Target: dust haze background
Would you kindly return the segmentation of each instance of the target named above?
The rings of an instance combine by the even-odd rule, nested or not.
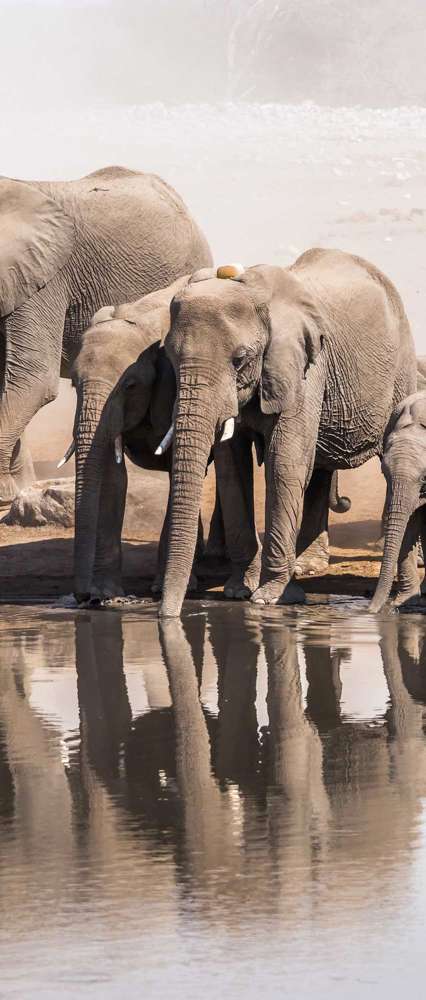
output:
[[[199,0],[111,0],[32,0],[0,0],[0,173],[25,178],[74,177],[112,162],[160,173],[179,190],[206,231],[217,262],[236,259],[248,264],[265,261],[289,264],[299,252],[313,245],[341,247],[369,257],[392,277],[403,296],[419,353],[426,353],[426,78],[423,55],[426,50],[426,6],[422,0],[374,0],[286,0]],[[58,459],[71,438],[74,392],[66,382],[57,401],[37,415],[30,428],[32,450],[38,462]],[[380,503],[382,484],[375,471],[375,497],[372,501],[366,488],[368,469],[342,477],[352,494],[358,481],[357,514],[362,518]]]

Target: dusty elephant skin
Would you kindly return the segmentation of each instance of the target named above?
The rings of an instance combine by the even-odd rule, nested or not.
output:
[[[176,192],[158,177],[118,167],[107,167],[78,180],[67,182],[24,182],[0,177],[0,330],[4,347],[1,361],[2,379],[0,402],[0,503],[7,504],[33,476],[29,455],[21,441],[26,426],[37,411],[57,395],[60,375],[69,377],[70,366],[79,348],[82,335],[94,312],[106,303],[129,301],[164,286],[190,270],[211,263],[208,245]]]
[[[382,467],[387,483],[387,511],[385,519],[385,542],[380,576],[370,609],[373,613],[380,610],[389,596],[395,573],[398,568],[398,591],[394,604],[398,606],[425,592],[425,582],[420,589],[415,556],[419,536],[425,553],[426,535],[425,502],[426,504],[426,389],[411,395],[398,406],[393,414],[385,437]]]
[[[166,617],[179,615],[194,551],[204,469],[211,446],[228,448],[231,444],[218,445],[224,426],[239,415],[240,427],[261,438],[265,460],[266,490],[265,538],[259,587],[251,597],[254,602],[270,604],[303,600],[301,589],[292,582],[297,550],[305,550],[324,528],[333,469],[357,467],[382,451],[385,430],[394,407],[416,387],[416,362],[413,341],[401,300],[392,283],[370,263],[344,252],[314,249],[305,253],[290,267],[257,266],[224,280],[220,273],[191,284],[171,302],[171,328],[164,345],[177,373],[177,397],[174,438],[169,547],[161,614]],[[227,509],[226,482],[221,500],[225,518],[234,519],[236,536],[243,535],[244,496],[238,512],[232,483],[232,509]]]

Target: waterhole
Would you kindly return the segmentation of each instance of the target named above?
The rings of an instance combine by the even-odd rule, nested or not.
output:
[[[3,608],[0,629],[0,951],[2,997],[191,998],[312,997],[400,997],[402,989],[417,997],[424,966],[424,928],[426,920],[426,745],[424,731],[426,696],[426,620],[420,615],[369,617],[365,600],[333,599],[297,608],[262,609],[247,605],[188,602],[183,620],[159,624],[154,605],[76,612],[45,606]]]

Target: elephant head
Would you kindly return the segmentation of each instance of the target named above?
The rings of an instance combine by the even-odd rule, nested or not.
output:
[[[102,310],[84,336],[82,347],[73,366],[72,377],[77,393],[77,403],[74,427],[74,444],[67,454],[75,447],[76,457],[75,587],[80,598],[89,594],[94,564],[99,507],[102,484],[108,482],[108,477],[117,474],[117,463],[124,477],[123,442],[149,415],[153,438],[152,453],[170,424],[175,394],[175,381],[173,371],[161,345],[162,338],[168,326],[169,310],[162,307],[146,312],[143,307],[138,316],[136,305],[129,307],[129,319],[124,318],[125,308]]]
[[[426,478],[426,392],[422,391],[408,397],[397,407],[393,414],[386,434],[382,464],[382,469],[387,481],[388,494],[384,551],[379,581],[369,609],[373,612],[377,612],[382,608],[389,595],[397,566],[398,558],[410,517],[426,498],[425,488]]]
[[[166,351],[174,367],[177,381],[177,398],[175,412],[171,513],[168,557],[161,614],[166,617],[177,616],[180,612],[194,552],[203,479],[210,450],[214,444],[231,436],[238,412],[257,395],[263,415],[269,416],[284,411],[294,417],[302,406],[307,368],[315,363],[321,351],[325,332],[325,323],[319,307],[307,293],[302,282],[291,269],[269,266],[257,266],[246,270],[228,266],[192,279],[171,302],[171,327],[165,342]]]

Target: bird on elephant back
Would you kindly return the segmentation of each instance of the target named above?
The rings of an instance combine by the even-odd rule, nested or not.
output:
[[[326,527],[331,482],[334,469],[357,467],[382,452],[385,430],[394,407],[416,388],[416,360],[413,340],[400,296],[391,282],[374,265],[354,255],[334,250],[312,249],[287,268],[264,265],[246,269],[229,267],[204,272],[203,279],[186,285],[171,301],[171,327],[164,344],[176,374],[177,394],[173,425],[173,456],[168,553],[160,614],[164,617],[179,616],[195,549],[203,477],[208,456],[213,446],[227,545],[241,585],[248,570],[251,576],[252,601],[263,605],[303,601],[303,592],[293,579],[296,559]],[[256,547],[252,510],[251,439],[257,440],[264,457],[266,484],[265,538],[258,581],[253,585],[253,563]],[[240,429],[238,449],[245,434],[247,440],[245,465],[231,454],[236,442],[231,437],[236,418]],[[218,445],[226,427],[228,442]]]
[[[212,263],[207,242],[177,193],[157,176],[112,165],[78,180],[54,182],[21,181],[0,176],[0,329],[2,336],[0,400],[0,505],[8,505],[22,487],[35,478],[30,454],[24,439],[25,428],[40,408],[57,396],[60,376],[69,377],[71,365],[79,349],[83,333],[95,311],[106,303],[119,304],[163,287],[189,271]]]
[[[170,302],[189,282],[201,280],[204,274],[202,270],[178,279],[165,288],[149,294],[134,302],[100,309],[82,338],[80,349],[70,370],[77,397],[73,440],[59,467],[75,452],[76,483],[74,565],[74,588],[77,599],[82,602],[123,597],[121,536],[127,488],[127,478],[124,454],[135,464],[144,469],[171,472],[172,459],[171,436],[167,432],[171,423],[176,397],[175,373],[163,345],[170,323]],[[216,502],[211,521],[208,544],[204,550],[202,522],[199,516],[198,539],[195,562],[199,562],[205,554],[225,563],[227,559],[226,536],[219,496],[216,490]],[[169,519],[167,510],[159,542],[157,571],[152,588],[153,593],[161,591],[166,557]],[[329,501],[332,510],[348,510],[351,501],[338,495],[337,477],[333,477]],[[187,589],[195,590],[196,576],[193,568]],[[232,590],[232,580],[225,583],[225,594]],[[260,544],[256,533],[256,555]],[[243,444],[241,451],[243,462],[245,457]],[[239,597],[249,595],[246,589]]]

